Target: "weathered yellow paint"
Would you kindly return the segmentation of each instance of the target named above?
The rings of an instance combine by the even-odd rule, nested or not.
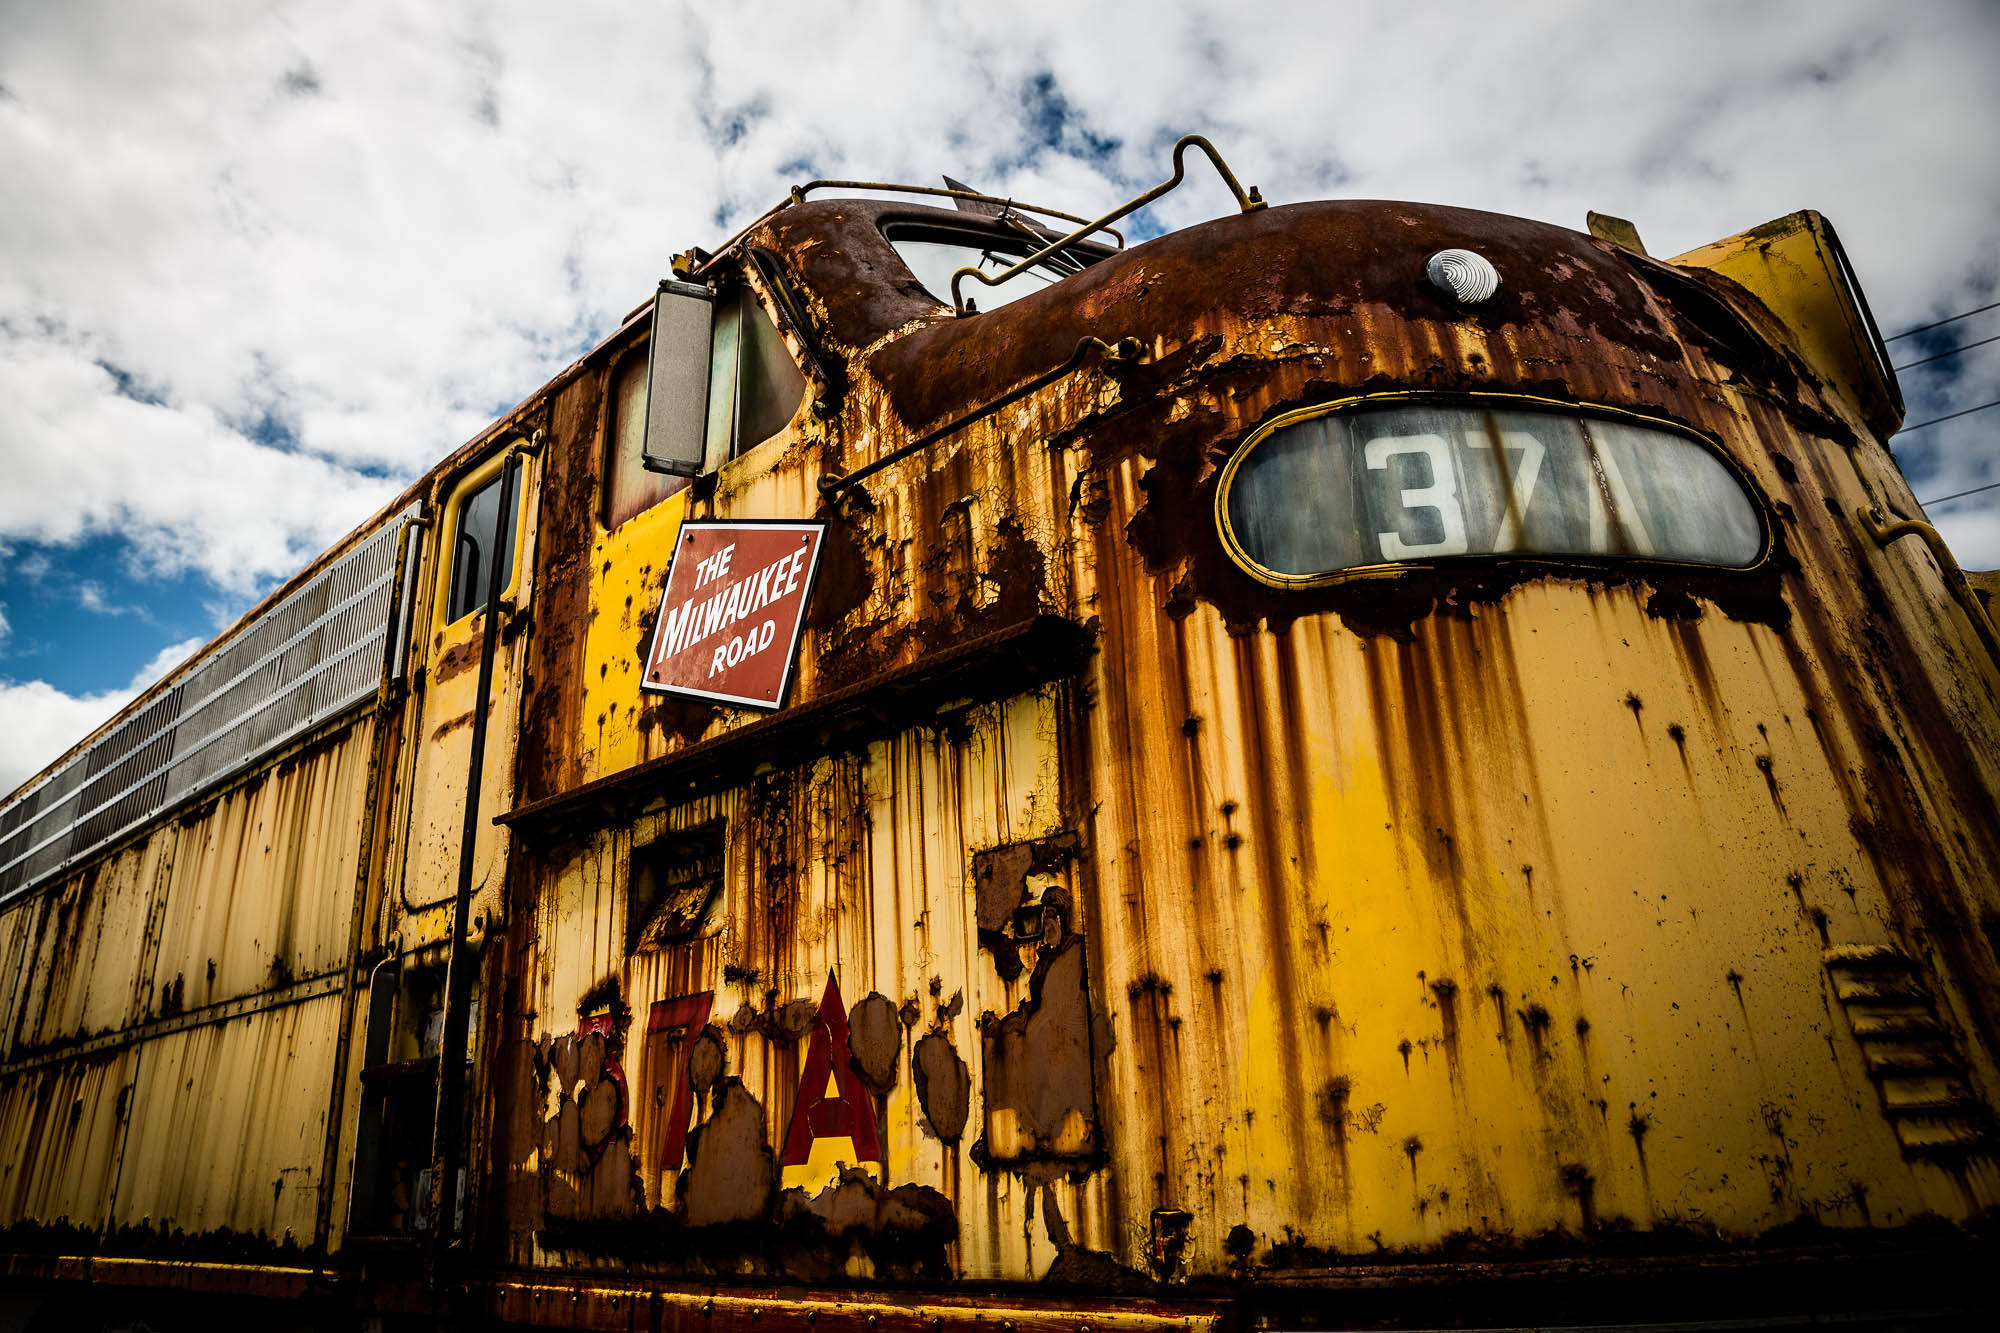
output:
[[[463,499],[498,477],[505,451],[499,450],[465,474],[439,506],[444,518],[431,535],[429,607],[418,619],[434,626],[425,647],[421,695],[415,708],[403,844],[397,850],[400,899],[392,928],[407,948],[444,940],[448,933],[463,835],[465,799],[486,612],[481,610],[446,623],[457,521]],[[488,715],[473,882],[482,922],[496,918],[509,837],[491,821],[513,804],[521,673],[528,640],[522,633],[531,614],[536,519],[534,459],[524,456],[518,481],[514,563],[503,592]]]
[[[592,777],[618,772],[658,752],[654,739],[640,725],[640,711],[649,697],[639,689],[650,628],[688,504],[685,489],[633,517],[610,533],[601,528],[590,557],[591,613],[585,633],[582,750]]]
[[[964,1278],[1035,1279],[1057,1256],[1040,1202],[1044,1183],[1076,1242],[1148,1268],[1153,1211],[1187,1210],[1189,1271],[1219,1274],[1232,1228],[1343,1253],[1428,1253],[1459,1234],[1496,1242],[1609,1227],[1750,1239],[1806,1215],[1834,1227],[1895,1227],[1930,1214],[1962,1218],[2000,1198],[2000,1179],[1904,1151],[1942,1128],[1884,1113],[1951,1090],[1935,1077],[1880,1081],[1830,967],[1843,948],[1908,952],[1914,909],[1862,826],[1881,817],[1855,783],[1885,705],[1851,679],[1871,619],[1844,561],[1866,560],[1875,596],[1908,626],[1913,663],[1968,733],[1994,735],[1994,666],[1932,567],[1827,520],[1904,487],[1879,444],[1844,449],[1710,371],[1688,351],[1708,395],[1698,425],[1766,496],[1782,498],[1809,628],[1660,612],[1645,582],[1609,587],[1555,570],[1476,604],[1415,618],[1407,636],[1359,633],[1324,613],[1246,635],[1206,601],[1168,613],[1187,568],[1146,569],[1114,538],[1139,524],[1154,460],[1042,445],[1055,423],[1118,407],[1120,387],[1082,381],[962,431],[869,484],[864,600],[846,620],[887,635],[942,606],[986,604],[1021,575],[996,564],[1000,532],[1020,531],[1043,563],[1039,605],[1102,629],[1085,682],[957,718],[920,718],[858,759],[772,753],[764,782],[808,811],[781,861],[797,900],[776,920],[754,842],[777,835],[745,786],[651,809],[566,851],[537,889],[535,1031],[572,1030],[580,997],[616,977],[632,1012],[631,1052],[652,1002],[714,987],[732,1074],[759,1099],[770,1145],[783,1145],[803,1055],[728,1022],[738,1009],[815,1001],[831,969],[850,1008],[872,990],[916,1014],[904,1053],[954,994],[965,1008],[944,1026],[971,1070],[973,1118],[956,1149],[927,1134],[906,1074],[886,1100],[887,1184],[924,1183],[952,1198],[960,1227],[952,1264]],[[970,863],[981,850],[1064,831],[1067,809],[1085,852],[1070,875],[1105,1043],[1097,1055],[1109,1165],[1074,1175],[980,1166],[973,1139],[1005,1156],[1013,1111],[982,1122],[985,1070],[973,1017],[1010,1014],[1027,998],[972,942]],[[696,739],[596,728],[637,671],[642,627],[621,617],[656,598],[679,506],[660,505],[653,539],[597,542],[582,747],[600,777]],[[727,894],[713,938],[655,956],[623,957],[626,865],[661,828],[728,820]],[[1749,281],[1842,395],[1805,409],[1868,430],[1868,361],[1828,359],[1865,329],[1812,218],[1756,232],[1786,264],[1791,236],[1822,266],[1795,291]],[[783,447],[724,473],[705,515],[792,516],[814,512],[811,455]],[[1220,339],[1210,358],[1315,367],[1341,350],[1323,327],[1276,316],[1249,327],[1219,317],[1186,333]],[[1240,438],[1289,398],[1208,397],[1195,385],[1171,414]],[[1909,768],[1921,820],[1945,848],[1968,827],[1942,794],[1920,737]],[[1450,329],[1449,357],[1489,366],[1517,355],[1506,335],[1467,323]],[[996,786],[965,766],[986,749],[1034,759]],[[1993,906],[1991,874],[1968,852],[1952,889]],[[1929,996],[1958,1032],[1977,1031],[1962,991],[1935,985]],[[648,1207],[671,1207],[675,1180],[640,1164]],[[646,1143],[655,1108],[635,1098],[632,1142]],[[1348,335],[1378,350],[1401,333],[1360,327]],[[1962,780],[2000,785],[1990,753]],[[807,644],[800,697],[826,666]],[[831,1182],[823,1161],[779,1183]],[[850,811],[855,787],[872,794],[860,833]],[[865,379],[850,416],[877,420]],[[1989,1051],[1962,1053],[1990,1079]]]
[[[222,1023],[193,1029],[147,1043],[139,1052],[131,1122],[111,1225],[178,1227],[191,1233],[228,1230],[302,1244],[310,1242],[325,1129],[328,1079],[339,1012],[338,997],[331,996],[266,1012],[253,1022]]]
[[[1885,440],[1900,426],[1904,415],[1901,395],[1877,342],[1879,336],[1854,287],[1842,276],[1838,243],[1825,219],[1814,210],[1803,210],[1675,257],[1673,264],[1714,270],[1736,281],[1764,302],[1780,321],[1810,366],[1868,427]]]
[[[851,488],[822,488],[980,403],[927,390],[992,363],[1041,372],[1041,321],[918,311],[837,357],[844,389],[708,479],[606,532],[601,525],[602,369],[638,336],[632,327],[507,423],[545,422],[499,646],[475,867],[476,1073],[469,1265],[608,1272],[593,1321],[645,1280],[1028,1282],[1314,1282],[1358,1257],[1433,1267],[1464,1245],[1499,1256],[1612,1235],[1742,1257],[1802,1218],[1842,1234],[1980,1217],[2000,1196],[1980,1118],[2000,1084],[1981,931],[2000,916],[1991,799],[2000,789],[2000,670],[1923,546],[1875,541],[1853,515],[1911,498],[1880,436],[1890,398],[1820,222],[1803,214],[1684,259],[1732,275],[1760,299],[1532,224],[1411,206],[1306,205],[1118,259],[1079,317],[1099,334],[1143,333],[1144,359],[1083,369],[961,426]],[[442,625],[451,524],[425,539],[409,696],[384,708],[387,800],[355,954],[347,953],[371,727],[356,724],[0,914],[8,1066],[0,1106],[0,1219],[301,1235],[313,1215],[344,974],[396,998],[369,1044],[374,1088],[412,1077],[447,959],[482,617]],[[1771,525],[1773,559],[1751,572],[1558,561],[1398,569],[1353,588],[1273,588],[1241,573],[1211,526],[1229,455],[1280,414],[1377,388],[1550,399],[1550,395],[1671,419],[1737,464]],[[829,555],[787,711],[773,720],[639,693],[645,637],[684,520],[822,517]],[[1491,231],[1515,314],[1440,313],[1430,295],[1285,292],[1263,256],[1288,224],[1357,250],[1357,272],[1423,271],[1402,231]],[[882,1158],[842,1180],[859,1135],[828,1135],[790,1166],[784,1152],[827,979],[897,1049],[875,1116]],[[683,937],[631,951],[634,857],[721,821],[720,896]],[[791,1260],[787,1227],[818,1206],[885,1246],[922,1230],[942,1258],[918,1279],[861,1240]],[[963,1132],[940,1131],[912,1073],[920,1041],[969,1082]],[[696,1165],[657,1160],[694,1045],[721,1064],[690,1084]],[[496,435],[439,470],[433,519],[498,463]],[[679,1032],[648,1040],[653,1006],[708,995],[707,1026]],[[1824,385],[1750,353],[1788,338]],[[870,313],[830,310],[838,284],[798,296],[831,329]],[[803,274],[824,238],[763,237]],[[349,1066],[341,1159],[362,1120],[358,1060]],[[871,223],[835,209],[818,224],[863,246]],[[210,1003],[266,1006],[210,1024],[178,1011]],[[896,369],[899,339],[947,348]]]
[[[0,1170],[0,1226],[31,1219],[92,1231],[129,1227],[194,1234],[223,1228],[276,1241],[311,1242],[338,1014],[337,976],[345,957],[370,727],[350,724],[253,773],[177,820],[161,824],[48,889],[10,904],[0,915],[0,955],[8,959],[5,1030],[18,1035],[0,1066],[0,1141],[15,1146]],[[60,1045],[81,1038],[93,1043],[87,1054],[65,1059]]]

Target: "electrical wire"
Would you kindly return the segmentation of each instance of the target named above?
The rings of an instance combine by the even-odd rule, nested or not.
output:
[[[1897,433],[1905,433],[1995,407],[2000,405],[2000,399],[1921,422],[1901,427]]]
[[[1918,502],[1926,508],[1949,501],[1990,490],[2000,488],[2000,482],[1994,482],[1948,495]]]
[[[1934,362],[1989,343],[2000,342],[2000,334],[1956,347],[1927,357],[1893,366],[1892,370],[1899,371]]]
[[[1979,313],[2000,308],[2000,302],[1994,302],[1935,322],[1919,326],[1885,338],[1884,342],[1893,342],[1964,319]]]

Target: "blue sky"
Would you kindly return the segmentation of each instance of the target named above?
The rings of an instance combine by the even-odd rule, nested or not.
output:
[[[70,545],[30,543],[15,545],[0,563],[0,602],[10,624],[4,659],[9,675],[33,675],[70,694],[98,693],[127,685],[136,669],[169,645],[210,638],[218,621],[225,623],[247,607],[247,598],[228,596],[201,575],[155,576],[132,564],[117,537],[101,535]]]
[[[1589,208],[1632,218],[1655,255],[1670,256],[1807,206],[1834,219],[1886,333],[2000,299],[2000,7],[1987,0],[1731,0],[1642,9],[1577,0],[1522,4],[1016,4],[766,3],[753,14],[680,3],[305,4],[289,0],[0,0],[0,396],[0,791],[15,786],[611,327],[649,293],[674,251],[714,242],[804,178],[838,176],[934,182],[941,173],[1089,216],[1162,179],[1175,137],[1200,131],[1271,201],[1344,196],[1448,202],[1580,226]],[[1908,435],[1897,449],[1921,497],[2000,481],[1999,408]],[[1904,374],[1912,422],[2000,399],[2000,342]],[[1969,567],[2000,567],[2000,489],[1940,506],[1932,515]],[[1134,229],[1142,236],[1227,211],[1227,194],[1201,169]],[[2000,333],[1998,310],[1893,346],[1901,362]]]

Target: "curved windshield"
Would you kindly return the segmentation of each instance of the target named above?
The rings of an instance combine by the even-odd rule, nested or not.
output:
[[[1756,564],[1764,548],[1764,528],[1754,502],[1730,466],[1705,446],[1676,431],[1621,420],[1548,412],[1400,403],[1335,412],[1282,424],[1249,444],[1223,486],[1221,501],[1226,536],[1240,559],[1279,582],[1306,581],[1360,567],[1417,560],[1530,554],[1636,558],[1740,568]]]
[[[988,274],[999,274],[1042,247],[1047,242],[1026,235],[1012,236],[946,228],[891,227],[884,232],[891,245],[922,286],[943,304],[951,304],[951,276],[961,267],[972,267]],[[1057,254],[997,285],[988,286],[969,278],[960,284],[960,294],[979,309],[990,310],[1050,286],[1077,271],[1096,258],[1071,249]]]

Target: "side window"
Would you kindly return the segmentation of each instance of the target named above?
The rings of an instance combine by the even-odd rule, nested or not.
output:
[[[687,486],[689,478],[647,470],[642,462],[648,402],[648,344],[643,341],[625,351],[613,365],[608,392],[606,431],[606,480],[603,523],[611,530]]]
[[[633,848],[629,865],[627,896],[627,952],[646,952],[694,938],[707,924],[724,885],[725,823],[718,820]]]
[[[717,302],[714,321],[707,423],[707,460],[711,469],[755,446],[786,427],[806,395],[807,384],[777,329],[748,288],[739,286]]]
[[[656,328],[650,348],[628,350],[614,366],[609,389],[604,522],[611,529],[680,490],[694,473],[709,473],[786,428],[804,399],[808,384],[779,331],[748,287],[740,285],[719,295],[678,283],[665,283],[655,305]],[[698,361],[705,344],[709,362],[704,386]],[[655,384],[664,390],[651,402]]]
[[[456,506],[452,531],[451,579],[447,604],[446,624],[453,622],[484,608],[494,560],[506,571],[511,571],[518,518],[522,501],[523,479],[516,461],[512,501],[504,522],[499,511],[503,478],[497,473],[483,485],[461,496]],[[510,574],[502,572],[502,588],[508,584]]]
[[[1024,235],[994,233],[926,226],[897,225],[885,228],[884,236],[920,284],[943,304],[951,302],[951,277],[961,266],[995,274],[1006,270],[1058,237],[1031,232]],[[975,309],[990,310],[1051,286],[1101,258],[1104,252],[1078,245],[1049,256],[1042,262],[992,287],[968,281],[959,288]]]

